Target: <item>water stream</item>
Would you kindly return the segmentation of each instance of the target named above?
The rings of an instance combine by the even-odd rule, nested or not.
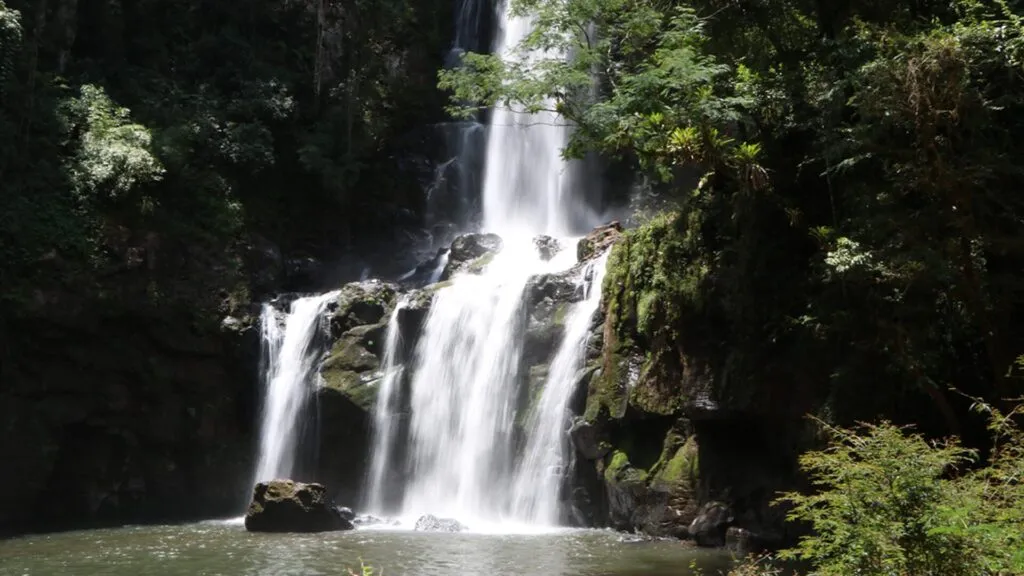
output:
[[[550,262],[542,262],[531,242],[507,244],[483,274],[459,276],[436,296],[416,351],[412,384],[410,449],[413,479],[405,491],[403,517],[429,513],[458,518],[466,523],[496,521],[510,512],[509,492],[515,458],[512,447],[522,328],[521,306],[524,288],[531,275],[546,271],[571,266],[574,256],[569,250]]]
[[[378,514],[396,513],[405,520],[428,514],[454,518],[476,530],[523,531],[523,526],[550,528],[558,523],[561,484],[567,456],[567,404],[579,376],[592,316],[598,308],[605,258],[599,258],[578,269],[577,288],[585,297],[571,308],[563,338],[556,349],[544,388],[524,430],[525,451],[518,451],[515,424],[525,375],[519,374],[525,325],[524,292],[532,276],[567,271],[576,264],[575,250],[565,249],[549,260],[542,258],[533,241],[539,233],[560,237],[564,246],[575,246],[576,235],[594,225],[583,193],[568,177],[571,167],[561,156],[569,130],[554,113],[527,114],[521,109],[493,109],[485,153],[482,191],[483,230],[500,234],[504,246],[479,274],[457,274],[446,287],[438,289],[411,358],[401,358],[400,304],[392,312],[387,328],[375,411],[370,469],[364,495],[365,509]],[[295,301],[281,336],[268,327],[264,332],[275,359],[270,365],[258,480],[289,473],[296,431],[316,359],[309,342],[328,295]],[[510,51],[531,31],[530,19],[512,16],[507,2],[499,2],[494,50],[501,55]],[[462,0],[458,6],[459,21],[453,50],[478,47],[483,2]],[[399,406],[408,408],[408,438],[399,436]],[[461,158],[478,152],[469,147],[458,151]],[[436,281],[443,263],[428,276]],[[407,380],[409,398],[401,397]],[[400,504],[397,510],[386,509],[391,502]],[[437,169],[445,173],[450,161]],[[537,57],[565,57],[546,53]]]
[[[353,532],[317,534],[247,534],[240,525],[213,521],[187,525],[130,527],[28,536],[0,541],[0,576],[198,576],[339,576],[359,572],[360,560],[374,567],[376,576],[524,576],[690,576],[692,563],[703,569],[706,576],[715,576],[729,564],[728,554],[686,547],[671,541],[640,541],[605,531],[569,531],[541,536],[450,534],[360,529]]]
[[[607,256],[605,254],[587,263],[578,279],[577,290],[584,292],[584,299],[572,307],[566,322],[566,332],[552,363],[538,403],[528,421],[527,428],[530,432],[524,454],[512,485],[512,516],[539,525],[553,525],[559,522],[559,494],[569,450],[568,431],[570,427],[568,416],[568,403],[580,376],[593,317],[599,306]]]
[[[382,376],[379,382],[378,394],[374,411],[372,458],[365,499],[367,510],[378,515],[384,513],[385,493],[387,485],[385,478],[391,464],[391,455],[397,438],[401,381],[404,370],[400,356],[401,340],[401,332],[398,320],[402,310],[407,303],[401,299],[394,307],[387,324],[383,357],[381,363]]]
[[[255,482],[290,476],[294,470],[298,439],[303,425],[302,415],[311,393],[320,359],[320,351],[315,348],[315,334],[319,329],[325,306],[337,296],[337,291],[316,296],[297,299],[291,303],[289,313],[285,316],[283,330],[279,323],[277,310],[270,304],[263,305],[261,317],[265,395],[261,421],[259,458],[255,474]]]

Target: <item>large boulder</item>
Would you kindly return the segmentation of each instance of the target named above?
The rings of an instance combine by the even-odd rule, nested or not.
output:
[[[503,240],[496,234],[473,233],[463,235],[455,239],[451,247],[447,264],[441,276],[442,281],[449,279],[457,273],[479,273],[503,247]]]
[[[245,526],[247,530],[255,532],[318,532],[354,529],[353,524],[328,497],[324,486],[316,483],[301,483],[286,479],[280,479],[256,484],[245,518]]]
[[[393,304],[394,294],[389,285],[375,281],[346,285],[338,299],[338,306],[332,318],[332,337],[325,358],[320,367],[320,385],[316,390],[317,428],[320,450],[317,460],[318,477],[331,478],[335,497],[344,500],[357,498],[368,462],[373,410],[382,373],[381,360],[384,354],[390,308]],[[351,326],[364,320],[372,323]],[[341,335],[335,331],[348,327]],[[340,451],[337,446],[346,446]]]

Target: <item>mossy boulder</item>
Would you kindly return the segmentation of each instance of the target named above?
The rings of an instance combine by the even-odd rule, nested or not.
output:
[[[329,305],[331,333],[336,337],[358,326],[379,324],[394,306],[397,296],[397,289],[394,285],[375,280],[349,283],[343,286],[334,302]]]
[[[618,438],[606,438],[600,428],[580,420],[573,428],[573,439],[577,446],[584,445],[586,455],[593,456],[601,455],[597,461],[606,498],[607,523],[618,529],[631,531],[638,530],[657,536],[689,537],[688,529],[698,512],[697,490],[699,479],[695,440],[691,437],[685,437],[673,428],[666,433],[660,457],[652,465],[650,456],[646,455],[650,443],[657,442],[657,433],[630,438],[617,434]],[[630,454],[636,452],[636,461]]]
[[[447,280],[460,273],[471,273],[478,274],[489,264],[495,255],[503,249],[503,240],[495,234],[471,233],[459,237],[454,240],[450,249],[448,262],[441,276],[442,281]]]
[[[316,394],[320,453],[317,459],[317,477],[330,478],[337,497],[352,499],[358,497],[369,459],[368,448],[370,442],[373,410],[376,403],[389,319],[398,298],[393,286],[375,281],[348,284],[342,289],[336,301],[336,308],[332,311],[329,347],[320,366],[320,382]]]
[[[614,450],[605,457],[603,463],[603,477],[608,500],[609,521],[613,527],[625,530],[634,530],[638,524],[638,513],[647,495],[647,472],[634,466],[625,452],[620,450]]]
[[[376,399],[376,388],[374,384],[380,377],[380,357],[382,353],[387,325],[383,323],[356,327],[343,334],[334,342],[320,368],[323,387],[347,397],[358,407],[367,411],[371,411]]]
[[[593,381],[587,412],[587,418],[596,418],[601,411],[610,418],[623,418],[625,405],[642,413],[660,416],[677,414],[695,399],[710,396],[711,372],[703,347],[711,335],[693,328],[706,322],[707,307],[702,298],[702,285],[708,269],[694,254],[692,232],[677,213],[669,213],[654,219],[642,227],[623,234],[611,249],[603,291],[604,325],[601,376]]]
[[[253,491],[253,496],[245,517],[245,526],[248,531],[259,532],[318,532],[342,530],[352,530],[354,526],[328,497],[326,489],[323,485],[315,483],[302,483],[287,479],[280,479],[257,483]]]

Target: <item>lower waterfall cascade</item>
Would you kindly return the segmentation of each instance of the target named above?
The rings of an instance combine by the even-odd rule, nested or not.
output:
[[[320,327],[320,322],[324,308],[337,296],[336,291],[320,295],[295,299],[291,304],[283,326],[279,325],[277,312],[271,304],[264,304],[261,315],[262,355],[265,395],[262,417],[259,458],[255,476],[257,482],[288,476],[294,472],[296,446],[302,425],[302,416],[310,395],[311,387],[320,359],[313,344]]]
[[[561,463],[561,453],[552,457],[542,451],[557,445],[567,430],[564,407],[582,360],[583,345],[601,290],[590,290],[591,297],[572,307],[567,329],[538,410],[530,425],[528,443],[538,454],[520,462],[512,447],[521,341],[518,337],[519,312],[528,278],[536,274],[564,270],[574,263],[575,254],[567,250],[548,263],[541,260],[530,243],[506,245],[482,276],[463,275],[437,294],[415,353],[412,382],[409,450],[411,477],[403,495],[401,516],[410,518],[429,513],[453,517],[469,523],[505,520],[524,523],[554,524],[558,510],[539,510],[542,505],[555,506],[559,482],[538,482],[535,493],[527,494],[526,481]],[[589,264],[581,275],[580,284],[586,284]],[[603,260],[592,264],[603,270]]]

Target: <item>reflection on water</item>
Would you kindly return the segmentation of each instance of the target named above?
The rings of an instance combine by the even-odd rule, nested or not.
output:
[[[206,522],[192,525],[132,527],[30,536],[0,541],[0,576],[34,576],[38,575],[191,576],[196,575],[307,576],[347,574],[346,568],[358,568],[360,560],[382,569],[385,576],[497,576],[501,575],[590,576],[689,576],[693,564],[711,576],[730,563],[727,553],[694,549],[677,541],[641,541],[608,531],[571,531],[541,535],[446,534],[374,529],[308,535],[250,534],[236,522]]]

